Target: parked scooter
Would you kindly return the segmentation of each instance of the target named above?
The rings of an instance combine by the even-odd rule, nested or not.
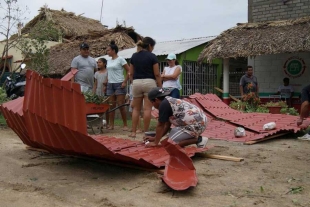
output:
[[[24,96],[25,85],[26,85],[25,77],[24,73],[22,76],[21,72],[26,66],[26,64],[21,64],[19,74],[16,74],[14,78],[13,79],[8,76],[5,84],[5,88],[8,99],[9,98],[12,100],[17,98],[20,97]]]

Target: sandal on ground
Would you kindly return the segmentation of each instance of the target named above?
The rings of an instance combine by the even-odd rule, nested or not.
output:
[[[123,131],[128,131],[130,129],[127,127],[123,127]]]
[[[134,138],[136,138],[136,135],[134,134],[130,134],[129,137]]]
[[[114,127],[109,126],[107,129],[110,130],[114,130]]]

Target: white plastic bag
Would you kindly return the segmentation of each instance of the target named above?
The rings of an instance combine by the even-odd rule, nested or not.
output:
[[[271,130],[276,128],[276,123],[274,122],[270,122],[268,123],[263,125],[263,130]]]
[[[245,129],[241,127],[237,127],[234,132],[234,135],[237,137],[242,137],[246,136],[246,134]]]

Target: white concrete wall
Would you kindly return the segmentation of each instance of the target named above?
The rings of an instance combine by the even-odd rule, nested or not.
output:
[[[267,55],[257,56],[254,58],[248,58],[248,65],[252,65],[254,69],[254,75],[258,78],[259,90],[260,93],[272,93],[277,91],[279,85],[283,84],[283,78],[287,76],[290,80],[290,84],[293,85],[295,92],[300,92],[303,86],[310,84],[310,53],[293,53],[291,54],[283,54]],[[291,56],[296,56],[303,59],[305,61],[306,67],[305,71],[301,77],[295,78],[290,77],[286,75],[283,67],[285,63],[288,58],[293,57]]]

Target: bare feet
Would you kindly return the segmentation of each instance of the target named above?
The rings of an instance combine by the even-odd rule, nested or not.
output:
[[[128,131],[128,127],[126,126],[124,126],[123,129],[123,131]]]
[[[299,126],[303,123],[303,119],[301,118],[300,117],[297,121],[297,126]]]
[[[106,129],[110,130],[114,130],[114,126],[110,126]]]

